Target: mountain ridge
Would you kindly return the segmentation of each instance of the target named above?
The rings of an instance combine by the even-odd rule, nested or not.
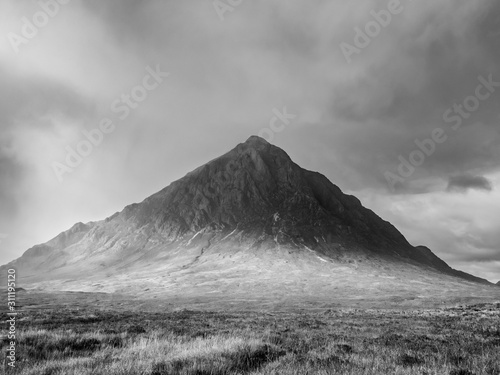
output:
[[[240,259],[246,282],[252,283],[252,276],[244,266],[260,268],[263,262],[274,262],[268,267],[279,267],[287,272],[287,267],[294,272],[332,272],[325,267],[336,267],[349,274],[360,268],[376,276],[383,269],[395,268],[402,274],[407,268],[418,274],[452,277],[460,281],[492,285],[488,281],[451,268],[428,248],[421,246],[413,247],[394,226],[363,206],[356,197],[345,194],[322,174],[304,169],[293,162],[286,152],[259,137],[253,136],[228,152],[197,168],[139,203],[135,203],[101,221],[88,223],[78,223],[46,243],[31,247],[19,258],[0,268],[0,272],[8,266],[20,268],[20,275],[26,283],[41,287],[54,286],[54,280],[64,280],[75,289],[79,280],[89,280],[90,274],[95,274],[88,288],[105,280],[111,285],[122,276],[148,268],[162,280],[158,287],[170,283],[161,270],[171,274],[190,272],[195,277],[206,275],[210,268],[220,270],[221,274],[227,273],[228,259]],[[218,286],[216,280],[209,279],[210,285]]]

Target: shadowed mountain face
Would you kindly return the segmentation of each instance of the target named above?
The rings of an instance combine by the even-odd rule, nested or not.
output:
[[[201,286],[205,293],[231,291],[235,285],[253,288],[270,280],[275,284],[286,285],[309,281],[312,286],[332,285],[332,281],[324,282],[329,274],[350,276],[349,285],[359,282],[371,283],[365,276],[397,278],[428,276],[431,283],[432,278],[447,277],[454,283],[469,281],[488,284],[485,280],[452,269],[425,247],[413,247],[396,228],[362,205],[357,198],[344,194],[323,175],[303,169],[294,163],[284,151],[257,137],[252,137],[224,155],[202,166],[140,203],[131,205],[103,221],[76,225],[45,244],[32,247],[10,265],[18,268],[18,274],[25,283],[41,287],[83,290],[127,291],[141,279],[145,285],[154,285],[158,293],[175,292]],[[144,271],[150,280],[145,282]],[[316,280],[321,273],[323,279]]]

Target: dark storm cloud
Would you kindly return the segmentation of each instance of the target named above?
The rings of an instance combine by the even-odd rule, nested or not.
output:
[[[82,1],[82,6],[102,21],[106,28],[119,44],[132,48],[148,51],[152,45],[162,44],[165,49],[169,47],[168,41],[175,41],[179,36],[193,29],[193,23],[188,21],[191,17],[190,11],[196,9],[176,1],[167,1],[147,0],[143,1],[127,0],[112,0],[104,2],[95,0]],[[201,7],[204,3],[198,3],[195,7]]]
[[[460,175],[458,176],[454,176],[449,178],[447,189],[449,191],[466,191],[472,189],[491,191],[493,189],[491,181],[486,178],[482,176],[464,175]]]
[[[38,77],[27,77],[13,76],[0,66],[0,112],[0,144],[1,180],[17,179],[21,173],[14,173],[22,169],[22,163],[14,159],[21,151],[14,148],[13,141],[17,133],[28,127],[40,128],[44,131],[49,132],[54,131],[51,122],[43,119],[47,116],[55,114],[65,116],[69,118],[80,118],[89,114],[92,108],[92,102],[85,99],[73,90],[61,84]],[[13,187],[12,191],[17,190]]]
[[[73,127],[72,120],[81,121],[92,114],[93,110],[92,100],[87,99],[73,89],[56,81],[35,75],[25,75],[21,76],[8,72],[6,68],[0,65],[0,139],[0,233],[10,233],[8,240],[2,242],[2,247],[10,246],[27,235],[19,233],[22,212],[27,210],[32,199],[40,199],[40,186],[36,179],[37,173],[36,162],[40,157],[54,151],[38,144],[41,137],[50,136],[55,138],[60,137],[61,128],[51,120],[55,117],[60,118],[65,132]]]
[[[387,27],[393,32],[381,35],[354,61],[352,71],[356,73],[356,80],[352,82],[347,81],[335,88],[332,97],[333,106],[329,115],[337,118],[342,125],[336,124],[340,136],[336,137],[335,147],[341,155],[346,155],[353,144],[364,143],[366,147],[358,148],[360,162],[344,160],[365,175],[363,183],[373,184],[379,182],[387,185],[382,176],[383,171],[393,171],[398,167],[398,155],[406,157],[416,148],[415,141],[429,138],[434,128],[441,127],[448,133],[448,140],[439,146],[433,155],[427,158],[424,164],[411,180],[416,180],[423,175],[437,178],[450,170],[484,167],[491,171],[496,169],[500,160],[500,126],[498,106],[500,95],[498,89],[488,100],[481,102],[481,108],[464,121],[462,129],[455,131],[443,120],[443,114],[456,103],[461,104],[465,98],[475,93],[479,76],[488,77],[491,73],[495,82],[500,82],[500,56],[498,52],[498,38],[485,37],[489,30],[499,26],[491,23],[492,14],[500,15],[500,7],[496,2],[490,1],[475,5],[465,2],[451,2],[441,1],[435,13],[411,14],[426,6],[422,3],[414,4],[401,15],[413,20],[406,25],[395,20]]]
[[[0,102],[0,129],[5,133],[6,129],[16,126],[25,126],[30,123],[33,126],[42,126],[48,124],[40,119],[50,114],[59,114],[74,118],[81,118],[92,112],[93,108],[92,100],[83,96],[71,88],[64,84],[48,79],[34,75],[32,76],[23,76],[13,75],[0,65],[0,94],[2,98]],[[23,120],[30,120],[30,122],[23,122]],[[35,123],[31,122],[35,118]]]
[[[28,167],[24,156],[30,153],[29,149],[21,150],[17,148],[16,140],[27,129],[36,129],[43,133],[57,133],[54,124],[50,119],[51,116],[60,116],[64,119],[75,119],[81,120],[91,114],[93,106],[92,101],[83,97],[73,90],[62,84],[36,76],[28,77],[13,76],[4,69],[0,68],[0,122],[0,180],[3,188],[0,197],[2,208],[15,206],[17,200],[8,195],[17,193],[22,186],[23,180],[22,176],[26,174]],[[3,213],[8,214],[12,220],[11,211],[2,209]],[[69,121],[64,127],[72,127]]]

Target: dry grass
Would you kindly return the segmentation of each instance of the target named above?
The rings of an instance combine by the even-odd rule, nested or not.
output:
[[[320,313],[218,313],[186,311],[165,313],[147,313],[58,309],[36,310],[24,312],[17,326],[19,334],[17,341],[17,367],[14,373],[24,375],[119,375],[167,375],[292,374],[405,374],[500,375],[500,304],[483,304],[474,306],[422,311],[332,310]],[[4,353],[5,341],[1,349]]]

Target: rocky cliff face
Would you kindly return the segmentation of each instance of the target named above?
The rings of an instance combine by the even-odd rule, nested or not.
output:
[[[284,151],[257,137],[250,137],[247,141],[220,157],[202,166],[140,203],[128,206],[121,212],[99,222],[84,224],[80,223],[45,244],[32,247],[23,256],[12,263],[27,282],[69,278],[83,278],[90,274],[106,274],[108,278],[138,267],[179,267],[185,269],[211,259],[218,268],[225,262],[216,262],[214,256],[233,255],[244,250],[243,260],[257,255],[263,263],[282,254],[285,258],[295,254],[289,261],[294,264],[301,261],[300,253],[312,254],[324,263],[346,264],[366,260],[379,264],[387,263],[412,266],[469,280],[486,283],[486,281],[452,269],[425,247],[413,247],[396,228],[362,205],[357,198],[345,194],[321,174],[305,170],[294,163]]]

